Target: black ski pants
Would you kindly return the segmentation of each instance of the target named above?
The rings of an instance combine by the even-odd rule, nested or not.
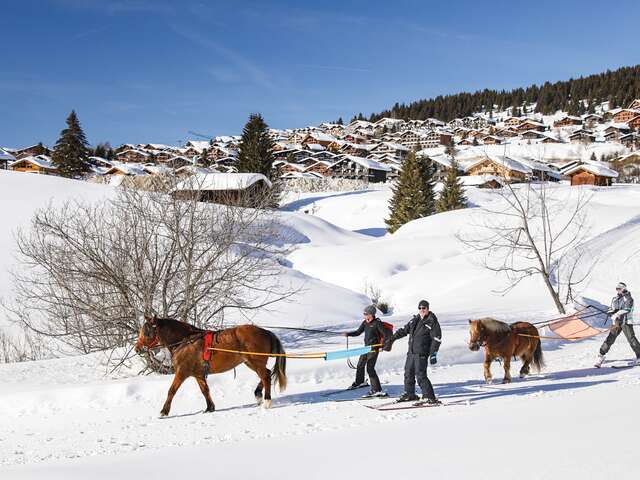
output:
[[[404,389],[407,394],[415,394],[415,388],[416,380],[422,391],[423,396],[431,399],[435,399],[435,394],[431,383],[427,375],[428,355],[408,353],[405,365],[404,376]]]
[[[378,356],[378,352],[372,352],[359,356],[356,372],[356,378],[355,383],[358,384],[364,383],[365,379],[365,368],[366,366],[366,371],[369,378],[370,385],[373,392],[378,392],[382,390],[379,378],[376,372],[375,367]]]

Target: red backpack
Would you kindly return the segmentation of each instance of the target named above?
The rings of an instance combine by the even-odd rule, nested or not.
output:
[[[393,335],[394,327],[392,324],[384,321],[381,321],[382,324],[385,331],[389,336]],[[382,336],[378,339],[380,344],[384,344],[385,342],[385,338],[386,337]]]

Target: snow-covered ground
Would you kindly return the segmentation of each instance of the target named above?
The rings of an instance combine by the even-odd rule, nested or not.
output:
[[[481,354],[468,351],[468,319],[490,314],[506,321],[521,320],[539,321],[557,316],[538,279],[531,279],[503,298],[491,292],[504,285],[504,280],[479,268],[454,236],[469,227],[471,216],[480,214],[477,208],[433,216],[408,224],[392,235],[382,235],[390,192],[385,188],[364,192],[315,194],[292,199],[283,213],[298,243],[286,275],[306,284],[304,293],[294,300],[254,319],[257,324],[332,328],[336,332],[356,327],[367,298],[362,294],[366,283],[377,285],[395,309],[386,319],[400,327],[413,315],[418,300],[427,297],[443,325],[444,340],[437,365],[429,371],[438,396],[445,401],[461,400],[461,405],[383,413],[354,402],[335,402],[360,395],[361,391],[325,396],[351,383],[354,374],[343,361],[295,360],[288,361],[289,388],[276,396],[271,411],[254,407],[252,394],[258,379],[247,368],[208,378],[218,411],[201,415],[205,403],[194,380],[187,381],[176,396],[169,418],[157,418],[171,380],[170,376],[136,376],[139,364],[111,375],[101,354],[0,366],[0,478],[132,478],[151,473],[163,477],[204,475],[227,479],[276,478],[341,478],[367,476],[400,479],[421,476],[448,478],[637,478],[640,378],[638,369],[591,368],[601,338],[576,343],[544,341],[546,368],[541,374],[506,385],[482,383]],[[617,186],[592,189],[590,245],[600,259],[583,294],[586,298],[608,303],[617,282],[624,279],[632,291],[639,284],[640,186]],[[3,224],[15,228],[27,220],[32,210],[50,199],[77,197],[99,200],[109,188],[58,179],[0,172],[0,202],[22,208],[3,210]],[[380,355],[378,372],[391,396],[401,393],[406,339],[395,342],[393,351]],[[283,330],[277,332],[288,351],[341,349],[345,346],[343,337],[310,335]],[[0,296],[8,294],[11,285],[5,270],[11,264],[12,236],[7,227],[0,234]],[[472,205],[487,205],[495,201],[495,192],[468,190]],[[607,358],[630,359],[633,355],[622,337]],[[493,364],[494,378],[501,379],[501,365]],[[558,193],[569,194],[572,187],[558,186]]]

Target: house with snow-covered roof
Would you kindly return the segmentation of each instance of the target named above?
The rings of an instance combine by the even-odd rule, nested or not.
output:
[[[53,163],[50,158],[44,155],[39,156],[29,156],[18,159],[11,164],[9,168],[14,171],[21,172],[34,173],[48,175],[57,175],[57,168]]]
[[[621,109],[610,117],[614,123],[626,123],[633,118],[640,115],[640,110],[634,109]]]
[[[564,171],[564,175],[570,178],[572,186],[577,185],[611,186],[613,180],[618,178],[618,173],[615,171],[599,163],[593,162],[587,162],[575,166],[569,169]]]
[[[4,149],[0,147],[0,169],[8,169],[10,163],[14,162],[16,159],[13,155]]]
[[[195,174],[179,182],[171,193],[175,198],[231,205],[250,205],[257,196],[261,195],[265,188],[269,188],[273,185],[266,176],[258,173],[211,173],[207,174]]]
[[[19,149],[17,149],[12,153],[14,157],[18,160],[27,157],[36,157],[41,155],[52,156],[52,150],[40,143],[37,144],[33,145]]]
[[[332,176],[337,178],[354,179],[366,181],[372,183],[385,182],[387,178],[387,174],[392,169],[388,166],[371,159],[350,155],[342,155],[338,161],[329,167]]]
[[[556,128],[566,127],[573,126],[581,126],[584,120],[580,117],[568,115],[558,120],[553,123],[553,127]]]
[[[533,172],[531,168],[516,160],[506,156],[485,154],[485,156],[466,166],[466,171],[467,175],[492,175],[500,177],[511,183],[516,182],[524,182],[529,180],[532,176]]]

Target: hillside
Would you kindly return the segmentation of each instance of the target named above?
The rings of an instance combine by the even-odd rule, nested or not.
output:
[[[161,470],[168,475],[192,476],[204,473],[228,479],[279,478],[325,478],[364,475],[363,463],[374,447],[384,452],[375,473],[389,478],[408,478],[416,473],[416,459],[429,463],[429,474],[447,478],[468,478],[490,459],[493,479],[512,478],[516,469],[522,479],[557,478],[577,479],[607,476],[635,479],[636,433],[632,426],[639,416],[633,408],[640,400],[637,370],[591,369],[600,338],[575,342],[543,341],[547,367],[542,373],[509,385],[484,385],[480,353],[468,351],[468,319],[489,315],[507,321],[540,321],[558,316],[535,277],[503,297],[492,292],[505,280],[480,268],[454,237],[458,231],[470,231],[471,217],[485,214],[478,208],[440,214],[409,223],[393,235],[379,235],[389,193],[387,187],[357,192],[325,192],[294,199],[282,213],[297,247],[282,275],[303,282],[306,290],[294,301],[252,318],[256,324],[324,328],[340,331],[355,328],[360,322],[365,280],[375,283],[391,301],[395,311],[384,319],[400,328],[410,318],[420,297],[429,299],[444,328],[439,363],[428,370],[440,399],[462,403],[435,409],[377,412],[352,401],[358,394],[326,395],[351,383],[354,373],[342,361],[290,360],[288,364],[289,389],[276,395],[271,411],[252,406],[256,377],[248,368],[208,377],[218,412],[202,415],[203,402],[195,382],[188,380],[176,396],[171,417],[160,420],[157,416],[171,379],[160,375],[138,376],[141,365],[137,358],[117,373],[109,373],[106,354],[80,355],[42,361],[0,365],[0,475],[11,480],[44,476],[51,479],[133,477]],[[633,292],[640,283],[640,230],[636,205],[640,200],[640,185],[620,185],[608,188],[578,187],[594,194],[588,212],[593,224],[588,239],[598,261],[590,281],[580,293],[594,303],[607,304],[617,281],[625,280]],[[46,206],[49,199],[82,198],[99,200],[109,188],[60,179],[21,174],[0,173],[0,202],[28,207],[7,217],[13,226],[24,225],[34,208]],[[344,349],[344,338],[336,335],[312,336],[293,331],[276,330],[288,352]],[[406,338],[380,357],[378,370],[386,390],[393,396],[401,393]],[[0,279],[4,296],[11,289],[5,268],[13,248],[10,232],[3,231]],[[498,201],[494,191],[471,189],[467,192],[473,205],[486,206]],[[621,337],[607,358],[611,361],[631,358],[629,347]],[[601,431],[615,441],[615,448],[598,448],[599,436]],[[557,194],[569,195],[579,189],[561,184],[553,187]],[[493,364],[494,377],[501,379],[501,365]]]
[[[550,114],[560,110],[576,115],[589,112],[593,113],[602,102],[610,102],[610,108],[623,107],[640,96],[640,64],[601,73],[554,83],[546,82],[542,85],[531,85],[525,88],[519,88],[508,91],[501,91],[486,89],[470,93],[460,93],[415,101],[408,104],[396,104],[391,108],[378,113],[371,113],[368,121],[376,121],[384,117],[425,120],[429,118],[435,118],[447,122],[457,117],[464,117],[479,112],[488,112],[494,110],[504,110],[511,106],[515,110],[521,110],[524,104],[531,105],[535,104],[535,113]],[[356,119],[364,119],[361,113]],[[584,99],[584,104],[578,103]]]

